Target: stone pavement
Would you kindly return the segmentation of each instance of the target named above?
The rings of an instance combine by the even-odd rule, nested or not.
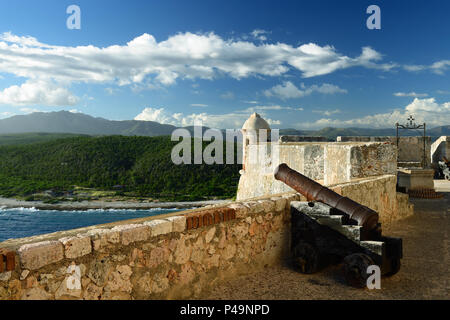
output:
[[[203,295],[201,299],[282,299],[286,300],[297,299],[450,299],[450,181],[435,180],[436,191],[445,193],[444,198],[431,200],[425,199],[410,199],[415,206],[415,215],[383,227],[383,235],[403,238],[403,253],[402,266],[398,274],[391,277],[381,277],[381,290],[357,289],[347,286],[341,271],[341,266],[331,266],[315,274],[309,275],[297,273],[286,262],[286,265],[268,268],[264,271],[235,279],[224,284]]]

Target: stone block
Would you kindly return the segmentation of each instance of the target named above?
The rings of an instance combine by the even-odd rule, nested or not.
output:
[[[43,289],[38,287],[35,288],[31,288],[25,291],[21,297],[21,300],[49,300],[51,297],[52,296]]]
[[[434,189],[434,169],[404,169],[400,168],[398,171],[398,185],[407,189],[405,190],[430,189]]]
[[[286,204],[287,200],[285,198],[281,197],[274,197],[270,199],[275,202],[275,210],[276,212],[283,211],[286,209]]]
[[[205,235],[205,242],[208,244],[212,240],[215,235],[216,231],[216,229],[217,228],[213,227],[209,229]]]
[[[9,281],[11,277],[12,271],[8,271],[6,272],[0,273],[0,281]]]
[[[114,231],[111,229],[92,229],[94,230],[90,230],[84,234],[77,236],[87,236],[91,237],[93,250],[100,250],[109,244],[115,244],[120,243],[120,232],[116,230]]]
[[[175,216],[164,219],[172,223],[172,232],[181,232],[185,231],[186,227],[186,218],[183,214],[183,216]]]
[[[246,206],[242,204],[238,203],[234,203],[229,205],[228,204],[228,208],[234,209],[236,213],[236,218],[240,219],[246,217],[249,211],[249,208]]]
[[[173,226],[171,221],[163,220],[158,220],[153,220],[145,222],[143,224],[150,228],[150,233],[151,237],[154,237],[160,235],[167,234],[171,232],[172,232],[172,228]]]
[[[26,269],[22,271],[20,277],[20,279],[21,281],[26,279],[26,278],[30,272],[30,271]]]
[[[248,213],[253,214],[261,213],[264,212],[264,208],[263,204],[257,201],[248,201],[241,203],[248,208],[249,208]]]
[[[64,246],[65,258],[72,259],[83,256],[92,252],[91,239],[88,235],[85,236],[67,237],[59,239],[59,240]]]
[[[60,261],[64,258],[64,251],[63,244],[58,241],[44,241],[40,242],[27,244],[21,246],[18,251],[21,263],[22,268],[33,270],[38,269],[46,265]]]
[[[263,206],[265,214],[266,213],[273,212],[275,209],[275,203],[273,201],[269,200],[258,200],[258,203],[261,203]]]
[[[122,225],[116,226],[110,230],[115,231],[119,231],[121,236],[121,242],[123,245],[127,245],[131,243],[140,241],[144,241],[148,239],[150,235],[150,229],[147,225],[133,224]]]

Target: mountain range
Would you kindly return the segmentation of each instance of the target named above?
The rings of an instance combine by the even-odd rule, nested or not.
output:
[[[149,121],[125,120],[118,121],[95,117],[81,113],[74,113],[67,111],[58,111],[56,112],[38,112],[25,115],[18,115],[3,119],[0,119],[0,134],[10,134],[40,132],[53,133],[64,133],[94,135],[113,135],[136,136],[153,136],[170,135],[177,127],[172,125]],[[299,135],[322,136],[326,137],[331,140],[335,140],[337,136],[395,136],[396,132],[395,128],[376,129],[366,128],[337,128],[327,127],[319,130],[280,129],[280,135]],[[435,138],[444,135],[450,135],[450,125],[427,129],[427,135]],[[402,135],[420,135],[422,131],[414,130],[403,130]],[[186,127],[189,131],[193,132],[193,127]]]

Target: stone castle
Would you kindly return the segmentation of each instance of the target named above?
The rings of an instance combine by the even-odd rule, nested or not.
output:
[[[268,123],[257,114],[253,114],[243,125],[243,167],[236,201],[222,206],[213,206],[180,212],[89,227],[20,239],[12,239],[0,243],[0,299],[163,299],[194,298],[218,284],[239,275],[260,271],[265,267],[283,263],[290,253],[290,202],[306,199],[275,179],[271,169],[283,161],[292,168],[325,185],[335,191],[377,211],[384,225],[413,214],[413,206],[409,203],[407,194],[396,192],[398,156],[397,147],[389,141],[348,141],[328,142],[319,137],[282,136],[274,140]],[[435,150],[448,155],[448,144],[440,146],[447,139],[441,139]],[[260,162],[251,161],[254,154],[258,154]],[[267,131],[259,136],[260,129]]]

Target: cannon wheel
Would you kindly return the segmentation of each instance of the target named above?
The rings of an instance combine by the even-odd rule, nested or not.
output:
[[[294,247],[293,252],[293,261],[295,268],[302,273],[309,274],[314,273],[318,270],[319,266],[319,253],[317,249],[312,245],[306,242],[301,241]]]
[[[390,271],[385,274],[387,276],[391,276],[396,274],[400,270],[401,264],[400,259],[396,258],[398,259],[394,259],[390,260]]]
[[[346,256],[344,259],[344,273],[347,283],[355,287],[362,288],[366,286],[367,278],[370,276],[367,273],[367,269],[370,265],[374,265],[373,261],[370,257],[365,254],[360,253],[356,253]]]

